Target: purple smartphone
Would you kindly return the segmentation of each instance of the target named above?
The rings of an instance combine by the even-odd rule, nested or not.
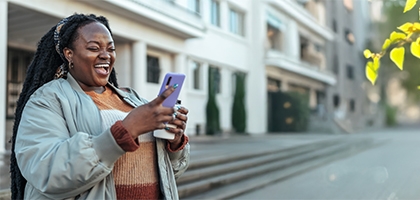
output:
[[[185,78],[185,75],[186,74],[169,72],[169,73],[166,74],[163,81],[158,95],[160,95],[169,87],[173,86],[174,84],[178,84],[178,86],[175,90],[170,96],[166,98],[162,104],[165,107],[174,107],[177,101]]]

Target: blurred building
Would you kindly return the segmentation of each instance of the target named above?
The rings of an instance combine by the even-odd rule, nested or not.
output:
[[[337,84],[329,88],[328,93],[328,99],[331,103],[328,104],[328,109],[331,114],[332,120],[340,129],[349,132],[357,131],[365,128],[383,126],[382,115],[378,103],[380,99],[378,87],[372,86],[365,77],[365,66],[367,61],[363,55],[363,50],[369,47],[371,43],[370,38],[374,36],[370,12],[371,2],[367,1],[351,0],[337,0],[335,1],[326,1],[328,25],[334,32],[336,38],[333,42],[328,44],[328,62],[337,80]]]
[[[358,90],[364,76],[358,54],[359,48],[354,47],[358,40],[354,30],[357,14],[344,6],[347,1],[309,0],[132,0],[82,1],[71,0],[55,1],[44,1],[6,0],[0,2],[0,30],[8,30],[0,32],[0,67],[1,72],[0,94],[4,94],[0,109],[6,120],[0,120],[0,134],[0,153],[6,149],[5,144],[10,138],[16,102],[24,80],[26,69],[36,49],[36,44],[45,33],[63,18],[75,13],[91,13],[106,16],[109,20],[114,36],[117,52],[117,60],[115,65],[120,86],[132,86],[142,96],[150,100],[156,97],[161,82],[165,73],[170,71],[186,73],[187,77],[180,99],[190,110],[187,135],[204,134],[209,72],[215,73],[217,89],[217,101],[220,111],[220,122],[223,132],[230,132],[232,128],[231,122],[234,91],[234,72],[247,73],[246,88],[247,132],[253,134],[262,134],[268,131],[270,103],[268,97],[268,92],[285,91],[297,91],[307,94],[310,99],[309,103],[316,116],[327,119],[332,109],[346,108],[355,120],[362,112],[362,92]],[[329,61],[330,53],[338,56],[331,56],[340,64],[334,65]],[[328,15],[333,8],[337,8],[333,15]],[[330,44],[334,50],[329,52]],[[337,95],[340,103],[336,104]]]

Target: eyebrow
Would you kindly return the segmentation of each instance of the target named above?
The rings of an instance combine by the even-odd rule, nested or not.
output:
[[[86,43],[90,44],[88,43],[94,43],[100,45],[100,42],[96,41],[89,41]],[[113,44],[115,43],[112,41],[111,40],[108,44],[108,45]]]

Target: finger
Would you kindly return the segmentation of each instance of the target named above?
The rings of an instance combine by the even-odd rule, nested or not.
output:
[[[189,110],[183,106],[181,105],[175,105],[174,108],[175,110],[181,113],[186,115],[187,113],[188,115]]]
[[[163,92],[156,98],[153,101],[153,103],[158,104],[156,105],[162,104],[164,100],[170,96],[175,90],[178,86],[176,83],[174,86],[170,87]]]
[[[176,116],[176,118],[182,121],[186,122],[188,119],[187,115],[181,114],[182,113],[177,113]]]
[[[167,124],[175,125],[177,127],[182,127],[184,124],[184,122],[180,120],[177,119],[177,120],[172,121]]]
[[[169,107],[160,107],[158,112],[160,113],[158,114],[167,115],[173,115],[175,112],[173,108],[171,107],[167,108]]]
[[[168,123],[168,122],[172,121],[173,117],[172,119],[172,115],[164,115],[158,118],[158,122],[164,123]]]

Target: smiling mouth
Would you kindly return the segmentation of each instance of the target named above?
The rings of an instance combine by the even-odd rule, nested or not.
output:
[[[95,70],[98,74],[103,75],[105,76],[109,74],[110,66],[109,64],[98,64],[96,65],[95,66]]]

